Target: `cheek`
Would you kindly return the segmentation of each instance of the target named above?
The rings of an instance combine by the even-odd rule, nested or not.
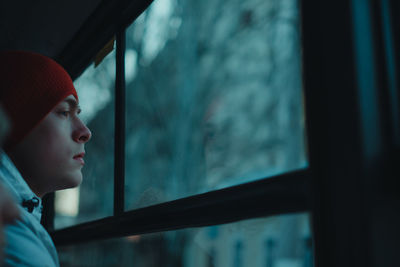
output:
[[[58,162],[56,161],[64,160],[68,157],[71,152],[68,145],[69,144],[66,132],[60,131],[55,131],[54,129],[50,131],[42,131],[41,135],[37,139],[36,145],[40,155],[41,160],[46,160],[47,162],[51,162],[55,164]]]
[[[48,137],[44,146],[43,151],[44,156],[50,158],[54,161],[59,160],[65,160],[66,158],[72,152],[67,148],[69,148],[65,140],[56,135],[53,135]]]

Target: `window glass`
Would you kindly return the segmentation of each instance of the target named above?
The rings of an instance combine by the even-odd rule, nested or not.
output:
[[[55,205],[55,228],[63,227],[82,222],[109,216],[113,214],[113,188],[114,166],[114,95],[115,73],[115,51],[104,58],[101,64],[96,67],[93,65],[86,69],[80,77],[74,81],[82,111],[80,115],[81,119],[87,124],[92,133],[92,139],[85,145],[86,154],[84,158],[85,164],[82,170],[83,176],[83,183],[77,188],[65,190],[56,192]]]
[[[301,55],[299,24],[299,8],[297,0],[201,1],[193,0],[157,0],[126,30],[126,102],[127,106],[126,135],[126,177],[125,206],[127,210],[242,183],[301,168],[306,167],[303,101],[302,96]]]
[[[203,267],[238,267],[242,266],[261,267],[313,267],[312,246],[309,222],[309,216],[305,214],[290,214],[258,219],[248,220],[229,224],[167,232],[132,236],[121,238],[94,242],[59,248],[59,254],[61,266],[127,266],[139,267],[160,266]]]

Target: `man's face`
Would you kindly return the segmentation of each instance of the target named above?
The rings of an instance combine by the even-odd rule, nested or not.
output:
[[[84,154],[84,145],[91,137],[91,132],[81,120],[78,116],[80,109],[77,102],[71,94],[61,102],[14,148],[9,154],[11,158],[34,193],[41,197],[46,193],[62,189],[74,187],[78,186],[82,180],[82,175],[81,170],[84,164],[83,158]]]

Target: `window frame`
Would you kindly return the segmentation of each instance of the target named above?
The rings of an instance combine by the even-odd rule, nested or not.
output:
[[[304,212],[310,210],[309,177],[307,168],[285,173],[271,177],[259,177],[260,181],[251,182],[229,187],[225,189],[211,191],[152,206],[130,211],[124,211],[125,137],[125,73],[124,66],[125,44],[125,30],[131,24],[123,23],[116,35],[116,54],[115,109],[115,131],[114,206],[113,216],[91,221],[62,229],[50,231],[56,245],[66,245],[78,242],[85,242],[104,238],[117,237],[191,227],[204,226],[232,222],[240,220],[295,212]],[[149,228],[153,221],[158,222],[166,219],[166,214],[173,213],[174,220]],[[281,203],[276,206],[259,206],[258,203],[270,203]],[[193,220],[193,216],[187,216],[187,214],[197,214],[201,214],[201,220]],[[225,214],[220,211],[232,210]],[[228,207],[235,207],[234,211]],[[114,226],[118,230],[111,230]],[[141,224],[137,223],[140,217]]]
[[[382,5],[388,3],[392,6],[398,6],[394,0],[369,1],[355,0],[320,1],[314,0],[300,0],[303,58],[303,70],[308,157],[309,165],[306,169],[279,175],[274,177],[188,197],[132,211],[124,211],[123,182],[124,165],[116,165],[115,174],[114,215],[109,217],[58,230],[52,230],[53,200],[49,197],[45,222],[57,247],[92,240],[218,224],[253,218],[293,212],[307,212],[311,213],[315,266],[371,266],[373,256],[383,258],[384,253],[367,256],[373,245],[368,234],[374,217],[373,208],[378,205],[375,200],[384,193],[396,194],[391,187],[394,182],[388,172],[398,175],[399,149],[395,141],[394,131],[397,121],[388,122],[388,118],[398,117],[397,110],[384,107],[390,100],[388,68],[392,68],[385,58],[384,15]],[[146,0],[132,3],[128,1],[103,2],[58,59],[75,78],[83,71],[103,45],[117,32],[116,117],[116,162],[124,161],[124,119],[125,114],[124,93],[124,29],[145,10],[152,1]],[[364,84],[359,79],[368,76],[363,64],[370,64],[375,75],[372,87]],[[363,101],[376,107],[373,111],[362,109]],[[370,136],[377,124],[381,130],[374,139]],[[364,98],[368,92],[378,95],[376,100]],[[364,44],[358,38],[370,44],[369,50],[364,50]],[[400,30],[393,27],[393,36],[399,36]],[[372,157],[368,151],[369,146],[375,146]],[[391,23],[396,22],[396,17],[391,12]],[[399,48],[399,39],[394,39],[394,46]],[[400,72],[398,68],[394,72],[396,81]],[[259,203],[280,203],[271,205]],[[87,40],[96,40],[95,44]],[[235,210],[229,209],[234,204]],[[380,172],[385,173],[381,179]]]

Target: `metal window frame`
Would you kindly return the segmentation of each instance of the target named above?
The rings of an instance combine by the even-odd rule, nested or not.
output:
[[[117,32],[116,46],[117,44],[116,55],[116,65],[115,98],[115,132],[114,177],[114,215],[120,215],[124,212],[125,178],[125,115],[126,111],[125,106],[125,30]]]
[[[62,246],[102,239],[180,229],[190,227],[196,227],[213,225],[232,222],[247,219],[292,212],[303,212],[310,209],[310,200],[307,196],[309,191],[308,186],[309,173],[305,170],[301,170],[258,181],[200,194],[131,211],[127,211],[122,214],[66,228],[52,232],[52,238],[57,246]],[[266,203],[264,206],[259,203]]]
[[[385,243],[381,244],[383,248],[377,251],[369,234],[374,226],[377,210],[387,203],[393,203],[397,198],[398,180],[399,148],[395,145],[396,111],[385,106],[390,101],[391,93],[389,71],[399,77],[400,67],[393,70],[386,57],[388,53],[383,19],[386,13],[390,13],[392,25],[400,20],[382,6],[386,0],[341,0],[333,1],[301,0],[304,91],[309,160],[309,168],[296,172],[283,174],[279,176],[185,198],[127,212],[121,212],[122,198],[115,198],[115,216],[51,232],[56,245],[62,246],[99,239],[217,224],[258,217],[284,213],[309,211],[312,217],[315,266],[375,266],[373,260],[386,258],[385,248],[391,248]],[[128,1],[115,1],[117,7],[110,9],[113,15],[103,20],[101,14],[108,14],[107,6],[100,9],[60,56],[59,60],[71,72],[74,79],[87,66],[93,56],[114,33],[126,28],[152,1],[137,1],[128,8]],[[363,84],[359,78],[368,77],[363,64],[370,64],[376,76],[373,86]],[[362,100],[376,107],[372,112],[362,107]],[[383,222],[394,220],[400,222],[400,216],[390,214]],[[377,95],[377,99],[370,99],[364,97],[368,91]],[[368,136],[376,130],[376,124],[381,129],[374,139]],[[369,50],[364,50],[364,44],[355,38],[360,38],[370,44]],[[122,89],[123,76],[120,68],[117,78]],[[400,38],[395,34],[394,47],[400,47]],[[104,31],[104,21],[110,23],[114,18],[115,22]],[[395,48],[394,53],[398,65],[400,56]],[[116,191],[121,190],[122,181],[116,183]],[[389,0],[391,6],[400,7],[396,1]],[[123,153],[122,139],[117,151]],[[116,121],[117,126],[120,132],[124,125]],[[117,179],[121,179],[122,173],[116,169]],[[86,42],[89,35],[96,43]],[[387,201],[382,197],[388,194],[392,200]],[[396,237],[392,237],[390,244],[396,244]],[[376,147],[372,154],[368,150],[371,146]],[[389,255],[393,261],[398,258],[394,255]],[[356,21],[356,16],[365,22]],[[123,108],[117,113],[124,114]],[[359,61],[364,56],[366,61]]]
[[[129,24],[121,23],[121,29],[117,32],[116,49],[115,129],[114,210],[114,215],[103,219],[88,222],[50,232],[56,245],[61,246],[100,239],[163,231],[168,230],[211,225],[237,221],[239,220],[288,213],[310,211],[310,203],[309,174],[307,169],[286,173],[272,177],[260,178],[261,180],[214,191],[131,211],[124,211],[124,168],[125,152],[124,148],[125,138],[125,79],[124,75],[125,31]],[[261,203],[275,203],[272,205],[258,205]],[[168,215],[173,214],[173,219],[167,219]]]
[[[397,201],[392,187],[394,179],[400,172],[393,164],[399,163],[393,136],[394,127],[390,122],[396,109],[391,109],[385,104],[391,101],[387,72],[388,64],[384,61],[385,55],[381,10],[382,0],[339,0],[337,1],[303,1],[304,69],[307,127],[308,132],[313,199],[312,208],[316,266],[340,266],[344,267],[357,266],[381,266],[382,262],[399,261],[394,254],[390,255],[390,246],[397,241],[398,230],[392,228],[390,243],[375,237],[378,231],[377,225],[390,225],[392,221],[400,221],[399,215],[387,212],[385,219],[380,212],[387,204],[390,208]]]

